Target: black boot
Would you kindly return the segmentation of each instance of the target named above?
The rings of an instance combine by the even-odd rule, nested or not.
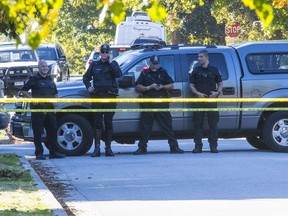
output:
[[[202,153],[202,148],[203,144],[202,143],[200,144],[195,144],[195,147],[192,151],[192,153]]]
[[[184,150],[180,149],[178,145],[179,144],[172,146],[170,148],[170,153],[177,154],[185,153],[184,152]]]
[[[95,142],[95,148],[91,156],[92,157],[99,157],[101,156],[100,149],[100,145],[102,133],[102,130],[96,129],[95,132],[94,136]]]
[[[144,142],[140,140],[138,144],[138,149],[132,153],[135,155],[140,155],[147,154],[147,144]]]
[[[111,129],[109,129],[104,132],[106,132],[105,136],[106,134],[105,141],[105,156],[115,156],[115,155],[112,150],[111,147],[111,143],[113,139],[113,130]]]
[[[217,142],[215,143],[209,143],[210,148],[210,152],[213,153],[218,153],[219,152],[217,148],[218,145]]]

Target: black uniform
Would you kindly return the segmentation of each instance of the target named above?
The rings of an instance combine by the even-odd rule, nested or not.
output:
[[[83,82],[88,90],[91,85],[90,81],[93,80],[93,86],[95,90],[91,95],[92,98],[116,98],[118,95],[118,88],[117,83],[115,79],[122,76],[122,72],[117,62],[113,60],[110,64],[108,61],[104,63],[101,59],[92,63],[89,67],[86,72],[83,76]],[[105,131],[105,135],[104,139],[106,143],[106,147],[111,144],[113,129],[112,121],[114,116],[115,112],[95,112],[94,115],[95,120],[94,127],[97,133],[99,133],[94,136],[98,138],[102,136],[103,124],[103,115],[104,117]],[[93,109],[116,109],[117,103],[93,103],[92,106]]]
[[[196,146],[201,147],[202,149],[203,126],[204,117],[205,113],[207,113],[209,129],[209,134],[208,141],[212,149],[217,147],[218,133],[217,124],[219,120],[219,111],[198,111],[193,113],[193,119],[195,130],[195,134],[194,139]],[[217,68],[210,65],[207,66],[209,67],[205,68],[201,66],[196,67],[193,71],[190,77],[190,83],[194,84],[197,91],[209,95],[211,91],[217,91],[216,85],[222,81],[221,74]],[[217,108],[217,103],[208,103],[202,102],[204,103],[194,103],[194,108]]]
[[[41,138],[45,128],[47,135],[47,141],[46,146],[49,150],[51,156],[52,155],[57,152],[57,124],[54,112],[49,112],[45,113],[41,112],[32,112],[31,115],[32,121],[32,125],[34,137],[35,153],[36,156],[43,155],[43,147],[41,142]],[[20,91],[27,91],[32,90],[32,98],[55,98],[58,93],[56,86],[50,76],[43,77],[40,74],[30,77],[27,82],[26,81]],[[54,105],[51,103],[39,103],[35,104],[31,103],[30,106],[31,109],[54,109]]]
[[[138,147],[146,149],[148,141],[152,131],[154,120],[158,122],[162,130],[168,138],[168,142],[171,148],[178,146],[178,143],[174,135],[172,127],[172,119],[171,115],[169,111],[165,112],[141,112],[141,132]],[[150,68],[142,71],[136,83],[136,84],[140,84],[144,86],[149,86],[154,83],[158,84],[165,85],[173,83],[172,79],[167,72],[167,71],[160,67],[157,71],[151,71]],[[144,98],[165,98],[169,97],[167,90],[161,88],[159,91],[152,89],[142,93]],[[142,103],[140,108],[169,108],[169,103]]]

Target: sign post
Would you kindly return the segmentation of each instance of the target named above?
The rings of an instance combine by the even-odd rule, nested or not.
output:
[[[230,37],[233,38],[238,37],[241,33],[241,28],[240,24],[233,24],[229,27],[225,27],[225,34]]]

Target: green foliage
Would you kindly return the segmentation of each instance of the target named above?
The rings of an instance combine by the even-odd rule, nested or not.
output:
[[[57,21],[57,26],[46,40],[46,42],[57,42],[61,44],[64,48],[66,54],[69,61],[70,71],[73,74],[83,74],[85,71],[85,64],[84,57],[88,57],[93,50],[98,48],[102,43],[108,43],[113,40],[116,28],[116,26],[111,20],[107,20],[105,24],[99,22],[99,15],[101,12],[101,8],[97,10],[97,5],[95,0],[87,0],[79,5],[75,4],[75,2],[65,2],[65,3],[59,12],[59,16],[62,18]]]
[[[273,10],[273,8],[270,3],[269,5],[266,0],[241,0],[245,6],[249,7],[251,10],[255,10],[260,19],[264,25],[264,27],[269,25],[272,21],[274,17]]]
[[[51,28],[55,27],[56,22],[55,21],[58,17],[58,11],[63,4],[63,0],[52,0],[48,1],[36,0],[20,0],[16,1],[2,0],[0,3],[1,12],[0,10],[0,33],[15,39],[18,44],[21,43],[20,36],[21,34],[25,34],[28,39],[28,43],[34,50],[40,44],[42,39],[48,36]]]
[[[212,16],[211,11],[211,4],[207,3],[203,6],[197,5],[191,14],[187,15],[188,14],[178,14],[178,15],[182,22],[182,27],[178,34],[178,39],[179,37],[182,43],[189,43],[212,44],[225,44],[225,40],[224,25],[222,24],[217,24],[216,19]]]

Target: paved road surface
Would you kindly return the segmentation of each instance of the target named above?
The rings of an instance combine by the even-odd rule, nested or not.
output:
[[[220,140],[219,154],[209,154],[207,142],[204,147],[205,152],[201,154],[191,154],[191,140],[180,140],[180,145],[186,152],[182,155],[172,155],[168,153],[168,146],[165,141],[151,141],[148,148],[149,154],[136,156],[130,154],[136,149],[136,145],[125,145],[113,144],[113,150],[117,153],[115,157],[109,157],[91,158],[89,154],[78,157],[69,157],[59,160],[48,160],[38,163],[55,174],[55,179],[71,185],[69,195],[63,199],[69,207],[77,210],[77,215],[115,216],[187,216],[195,215],[208,216],[214,215],[219,216],[243,215],[280,216],[287,215],[288,209],[288,155],[283,153],[276,153],[268,151],[259,151],[249,146],[245,140],[241,139]],[[33,145],[12,145],[5,148],[5,152],[17,152],[25,156],[33,161]]]

